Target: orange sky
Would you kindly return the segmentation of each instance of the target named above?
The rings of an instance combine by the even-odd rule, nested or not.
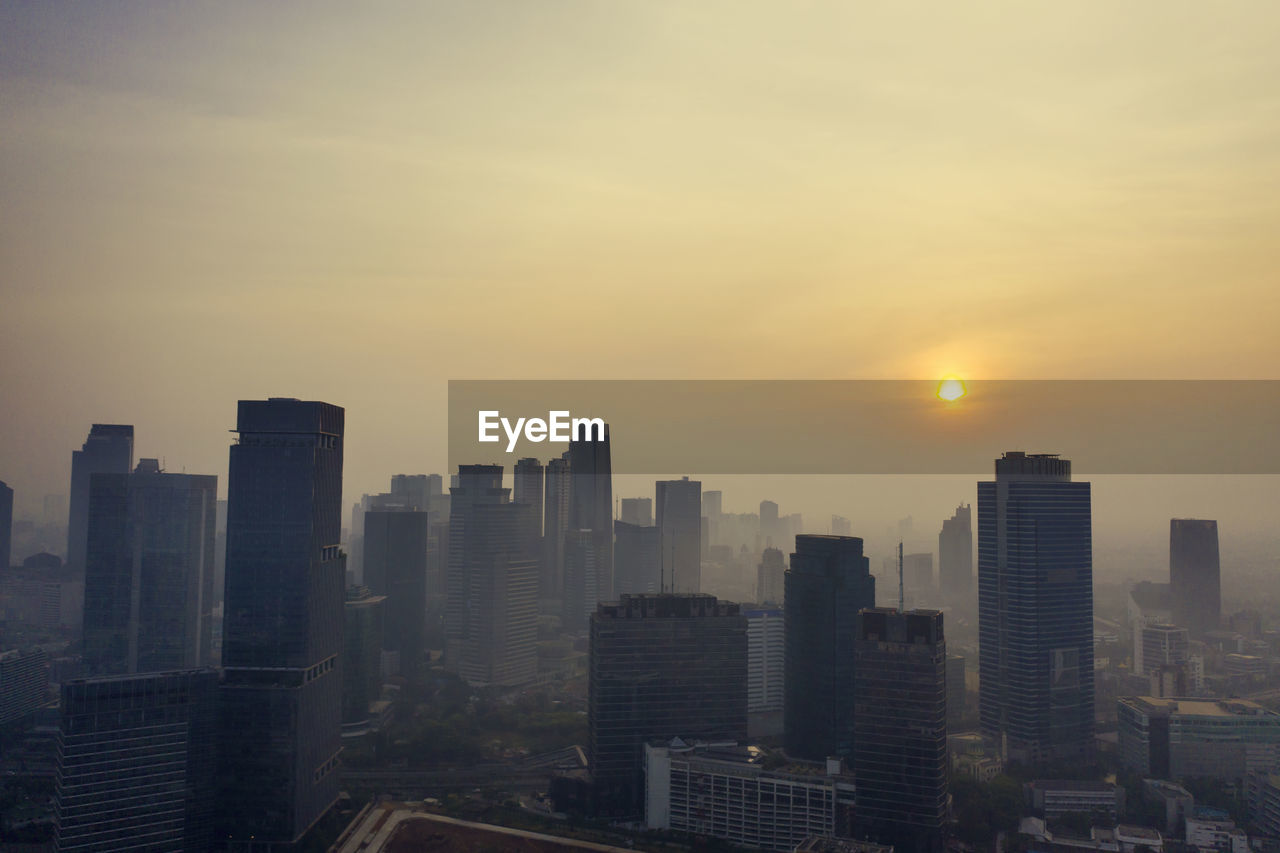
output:
[[[447,378],[796,378],[973,376],[1011,378],[1278,378],[1280,303],[1280,55],[1274,44],[1280,12],[1273,2],[991,3],[549,2],[430,4],[6,4],[0,15],[0,476],[17,490],[20,509],[68,486],[70,456],[94,421],[135,423],[138,455],[164,456],[170,469],[224,475],[236,399],[283,395],[327,400],[347,407],[347,502],[398,472],[441,469]]]

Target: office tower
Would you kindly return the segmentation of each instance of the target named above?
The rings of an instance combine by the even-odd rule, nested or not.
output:
[[[1253,701],[1244,699],[1206,700],[1147,697],[1122,697],[1117,702],[1119,755],[1124,768],[1146,776],[1171,780],[1209,778],[1238,783],[1254,771],[1273,771],[1280,756],[1280,715]]]
[[[433,511],[441,493],[442,478],[438,475],[418,474],[414,475],[398,474],[391,477],[390,494],[408,509],[423,512]]]
[[[950,519],[944,520],[938,539],[939,569],[939,586],[942,593],[948,600],[967,601],[972,592],[973,570],[973,546],[971,516],[972,506],[961,504]]]
[[[946,660],[947,712],[947,720],[949,728],[957,730],[965,716],[966,704],[966,683],[965,679],[966,659],[962,656],[954,654],[948,654]]]
[[[385,596],[375,595],[365,586],[352,586],[347,589],[344,605],[342,723],[346,725],[368,720],[370,703],[377,700],[381,692],[381,660],[384,643],[383,636]]]
[[[1221,614],[1220,575],[1217,522],[1213,520],[1185,519],[1170,519],[1170,582],[1174,623],[1188,628],[1192,637],[1197,638],[1219,627]]]
[[[133,427],[129,425],[93,424],[82,449],[72,453],[72,473],[66,563],[77,572],[83,570],[85,563],[91,476],[100,473],[128,474],[133,466]]]
[[[564,538],[569,524],[569,503],[571,483],[567,451],[562,457],[548,460],[545,471],[543,556],[540,573],[539,594],[542,599],[559,599],[562,593],[564,566]]]
[[[659,549],[660,571],[664,589],[679,593],[698,593],[701,588],[701,563],[702,545],[701,482],[690,480],[687,476],[679,480],[656,482],[656,526],[659,532]]]
[[[618,594],[660,593],[659,529],[651,525],[645,526],[618,520],[615,524],[615,584]]]
[[[57,751],[55,849],[59,851],[206,851],[214,848],[218,674],[212,668],[77,680],[63,684]]]
[[[230,448],[226,583],[223,654],[224,680],[220,693],[219,844],[274,844],[295,842],[334,804],[339,792],[337,766],[340,753],[345,560],[340,550],[344,409],[327,403],[275,398],[264,401],[239,401],[237,423],[238,441]]]
[[[701,512],[705,522],[703,526],[702,543],[702,552],[705,557],[711,545],[721,544],[721,533],[720,529],[722,514],[722,492],[718,490],[712,491],[703,491],[701,495]]]
[[[46,702],[49,682],[49,666],[48,655],[42,648],[34,647],[27,649],[12,649],[0,652],[0,725],[23,719]]]
[[[143,458],[132,474],[93,474],[91,481],[87,536],[83,629],[85,673],[90,676],[116,675],[196,668],[212,665],[212,624],[217,476],[164,473],[156,460]]]
[[[468,588],[468,630],[459,667],[460,675],[474,686],[515,686],[533,681],[537,675],[538,562],[529,557],[523,534],[523,507],[512,503],[475,504],[470,508],[462,545]]]
[[[769,500],[763,500],[759,506],[759,514],[760,532],[764,546],[768,547],[782,544],[779,522],[779,511],[778,504]]]
[[[589,760],[599,815],[637,818],[643,811],[642,751],[644,744],[679,737],[691,739],[745,741],[747,734],[747,621],[736,604],[721,602],[711,595],[623,595],[618,602],[601,603],[590,621],[588,721]]]
[[[606,423],[602,436],[591,436],[594,440],[571,440],[567,451],[570,471],[570,490],[568,530],[592,530],[597,576],[597,586],[601,600],[613,596],[613,516],[610,437],[609,427]]]
[[[600,598],[597,586],[598,574],[595,561],[595,538],[593,532],[588,530],[568,530],[563,537],[564,571],[562,597],[562,625],[566,631],[579,632],[587,629],[590,617],[595,610]]]
[[[518,504],[530,507],[528,523],[531,527],[531,536],[541,537],[543,530],[544,474],[545,469],[537,458],[528,457],[519,459],[513,470],[513,487],[512,502]]]
[[[933,555],[929,553],[910,553],[903,556],[903,570],[904,582],[907,589],[918,593],[931,591],[934,587],[933,578]]]
[[[776,548],[766,548],[763,552],[757,571],[757,601],[762,604],[783,604],[785,599],[785,565],[783,552]]]
[[[702,514],[709,518],[718,518],[722,513],[722,492],[718,490],[710,490],[701,492],[701,502]]]
[[[852,525],[850,519],[837,515],[831,515],[830,531],[831,535],[846,536],[852,535]]]
[[[620,520],[631,525],[644,527],[653,526],[653,502],[651,498],[622,498],[621,503],[621,511]]]
[[[855,777],[858,833],[882,843],[891,843],[899,853],[922,853],[942,850],[942,826],[947,814],[947,712],[946,659],[942,612],[935,610],[898,611],[884,607],[862,611],[855,644],[855,744],[852,764]]]
[[[784,704],[785,632],[785,612],[779,607],[762,607],[744,611],[747,621],[748,651],[747,702],[749,733],[752,737],[781,734]]]
[[[0,480],[0,572],[9,569],[11,565],[11,552],[13,512],[13,501],[14,491]]]
[[[852,758],[854,742],[854,686],[855,664],[853,650],[859,611],[875,607],[875,586],[861,538],[824,535],[798,535],[785,580],[786,641],[785,650],[784,744],[788,756],[818,762],[829,757]]]
[[[1179,666],[1187,664],[1189,657],[1189,631],[1185,628],[1167,624],[1149,623],[1141,626],[1137,632],[1138,643],[1134,651],[1134,675],[1145,675],[1152,671],[1168,665]]]
[[[504,504],[508,502],[509,490],[502,487],[502,465],[461,465],[456,480],[456,485],[451,488],[451,502],[446,583],[445,631],[446,635],[446,666],[457,672],[469,634],[472,607],[466,555],[467,531],[473,519],[475,506]]]
[[[978,537],[980,714],[983,733],[1005,745],[1006,759],[1033,764],[1086,760],[1092,753],[1094,737],[1094,686],[1090,483],[1071,481],[1070,461],[1053,454],[1008,453],[995,462],[995,481],[978,483]]]
[[[423,674],[423,661],[426,647],[424,629],[427,605],[426,586],[431,517],[428,512],[390,509],[371,509],[364,513],[363,552],[364,584],[374,595],[385,596],[383,648],[398,655],[398,675],[413,681],[419,680]]]

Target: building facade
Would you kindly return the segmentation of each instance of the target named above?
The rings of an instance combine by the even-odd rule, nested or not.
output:
[[[1230,782],[1239,782],[1255,771],[1271,771],[1280,766],[1280,715],[1250,700],[1238,699],[1223,700],[1145,697],[1122,697],[1118,702],[1120,760],[1125,767],[1144,775],[1176,781],[1199,777],[1209,777]]]
[[[663,589],[678,593],[697,593],[701,590],[702,527],[701,500],[701,482],[684,477],[680,480],[657,481],[655,503],[660,567]]]
[[[80,451],[73,451],[68,528],[67,565],[77,571],[83,571],[85,564],[91,479],[92,475],[101,473],[128,474],[133,466],[133,449],[134,431],[132,425],[94,424]]]
[[[424,668],[428,565],[431,542],[431,515],[428,511],[386,508],[363,512],[363,583],[373,595],[386,597],[383,607],[383,649],[397,654],[399,675],[414,683],[422,678]]]
[[[478,504],[471,508],[462,548],[468,588],[468,632],[463,644],[459,672],[473,686],[514,686],[529,683],[537,676],[538,563],[528,555],[524,508],[517,503]]]

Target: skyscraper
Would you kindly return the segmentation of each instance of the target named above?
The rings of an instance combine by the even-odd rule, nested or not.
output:
[[[562,623],[565,630],[573,632],[583,631],[587,628],[590,617],[600,600],[594,548],[595,538],[591,530],[569,530],[563,536],[564,567],[562,609]]]
[[[942,612],[935,610],[898,611],[884,607],[862,611],[854,652],[856,660],[855,715],[855,745],[852,763],[856,784],[858,831],[903,853],[923,853],[942,849],[942,827],[947,811],[947,721],[946,660]]]
[[[568,530],[592,530],[597,576],[597,586],[601,600],[611,598],[613,593],[613,514],[610,437],[609,427],[606,423],[602,436],[593,436],[596,440],[572,440],[567,451],[571,477]]]
[[[817,762],[829,757],[852,758],[854,743],[854,691],[855,661],[852,653],[859,611],[875,607],[875,582],[860,538],[823,535],[796,536],[796,552],[791,555],[790,568],[785,577],[785,609],[786,617],[784,739],[786,752],[793,757]]]
[[[701,509],[701,482],[690,480],[687,476],[680,480],[656,481],[656,526],[658,530],[660,573],[664,589],[678,593],[696,593],[701,591],[702,518]]]
[[[785,616],[781,607],[762,607],[744,611],[748,621],[748,703],[749,729],[752,736],[781,734],[784,703],[785,640]]]
[[[763,500],[759,506],[759,516],[760,530],[763,546],[768,547],[782,544],[782,535],[779,520],[779,508],[777,503],[769,500]]]
[[[363,562],[364,584],[373,595],[387,597],[383,607],[383,649],[397,653],[399,675],[413,682],[421,678],[426,645],[424,629],[427,603],[426,589],[431,518],[429,512],[391,509],[371,509],[363,514]]]
[[[446,635],[446,666],[455,672],[459,667],[470,630],[472,607],[466,548],[468,527],[473,521],[476,506],[507,503],[510,491],[502,487],[502,465],[461,465],[456,480],[457,485],[451,488],[450,520],[446,585],[445,629]]]
[[[1175,623],[1188,629],[1192,637],[1201,637],[1204,633],[1218,629],[1221,615],[1220,573],[1217,520],[1171,519],[1169,560],[1173,615]]]
[[[961,504],[950,519],[944,520],[938,539],[939,569],[939,585],[941,593],[950,601],[967,601],[972,592],[973,570],[973,548],[971,514],[971,506]]]
[[[591,618],[589,654],[588,749],[598,814],[622,817],[641,815],[643,808],[642,754],[645,743],[676,738],[744,741],[747,737],[747,621],[735,603],[719,602],[713,595],[623,595],[618,602],[602,602]]]
[[[757,571],[757,601],[762,604],[782,604],[785,599],[785,576],[786,568],[783,552],[776,548],[766,548],[763,552]]]
[[[217,476],[164,473],[155,459],[142,459],[132,474],[94,474],[91,479],[86,556],[83,659],[88,676],[98,676],[197,668],[212,665],[212,626]]]
[[[550,459],[545,470],[543,554],[540,571],[539,598],[553,600],[561,597],[564,571],[564,537],[568,528],[571,478],[567,451],[562,457]]]
[[[528,457],[519,459],[513,468],[513,487],[512,502],[529,508],[527,522],[530,527],[530,535],[535,539],[540,539],[543,533],[544,477],[544,467],[537,458]]]
[[[219,842],[274,844],[295,842],[333,805],[339,792],[337,768],[340,753],[345,560],[340,548],[344,410],[331,404],[274,397],[265,401],[239,401],[237,423],[238,441],[230,448],[226,582],[223,655],[224,679],[220,694]]]
[[[75,680],[63,685],[57,755],[55,847],[59,851],[205,851],[213,848],[218,673],[209,669]]]
[[[537,675],[538,563],[528,555],[523,506],[508,503],[473,504],[464,532],[463,553],[468,589],[468,620],[459,672],[470,684],[480,686],[515,686],[533,681]]]
[[[1071,481],[1070,462],[1053,454],[1008,453],[995,462],[996,481],[978,483],[978,542],[980,711],[982,732],[1006,744],[1007,759],[1030,763],[1085,760],[1092,754],[1094,735],[1094,687],[1090,483]]]
[[[91,476],[98,473],[128,474],[133,465],[133,425],[94,424],[81,450],[73,452],[68,534],[67,565],[77,572],[83,571],[85,564]]]
[[[615,586],[619,594],[656,593],[660,591],[659,529],[651,525],[641,525],[620,520],[615,523]]]
[[[373,595],[365,586],[353,586],[348,588],[344,605],[344,648],[342,660],[343,685],[342,720],[344,724],[359,723],[368,719],[370,704],[378,698],[382,682],[381,673],[385,596]]]
[[[0,480],[0,572],[9,569],[11,564],[11,544],[13,513],[13,490]]]
[[[653,526],[653,500],[649,498],[622,498],[621,503],[621,511],[620,520],[626,523],[637,526]]]

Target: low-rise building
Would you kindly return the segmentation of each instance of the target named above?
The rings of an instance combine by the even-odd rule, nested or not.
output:
[[[1047,820],[1054,821],[1069,813],[1075,812],[1102,818],[1114,823],[1123,814],[1124,802],[1124,789],[1112,783],[1098,781],[1036,780],[1027,785],[1032,808],[1042,813]]]
[[[1120,698],[1118,703],[1120,758],[1125,767],[1146,776],[1176,780],[1198,777],[1209,777],[1225,780],[1243,780],[1251,770],[1265,769],[1257,765],[1274,753],[1273,745],[1280,744],[1280,715],[1252,701],[1239,699],[1224,700],[1174,699],[1146,696]]]
[[[1244,830],[1237,828],[1232,820],[1209,819],[1192,817],[1186,820],[1185,840],[1187,844],[1198,848],[1202,851],[1222,851],[1222,853],[1249,853],[1248,837]]]
[[[1181,786],[1170,781],[1155,779],[1143,779],[1143,799],[1150,803],[1155,803],[1163,806],[1165,832],[1172,833],[1176,832],[1181,821],[1194,814],[1195,800],[1191,793]]]

